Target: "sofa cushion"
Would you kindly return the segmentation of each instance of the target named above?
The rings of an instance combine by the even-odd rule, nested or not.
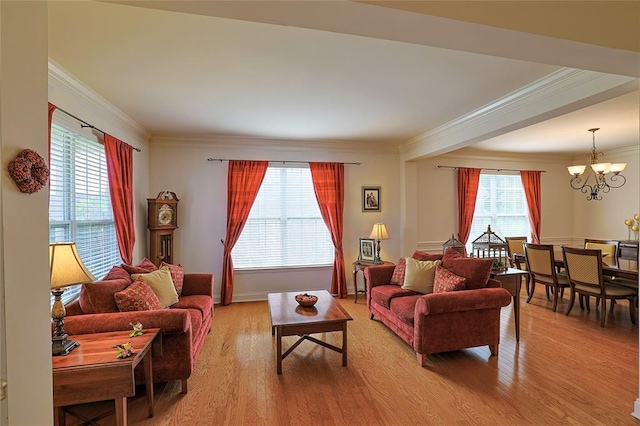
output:
[[[182,264],[175,265],[169,264],[163,261],[160,266],[161,268],[165,266],[169,269],[174,286],[179,297],[181,295],[183,286],[184,276],[184,272]]]
[[[401,297],[411,295],[419,295],[419,293],[409,290],[404,289],[401,287],[394,285],[379,285],[381,286],[376,286],[371,289],[371,298],[372,302],[374,302],[387,309],[391,308],[390,307],[390,302],[393,298],[397,297]]]
[[[442,260],[443,256],[443,254],[433,254],[424,252],[417,250],[412,254],[412,258],[423,261],[429,261]]]
[[[121,265],[128,273],[132,275],[134,274],[149,273],[154,271],[158,269],[155,264],[145,257],[137,265],[133,265],[123,264]]]
[[[114,294],[114,298],[117,306],[121,312],[155,310],[163,309],[158,298],[149,285],[140,277],[125,289]]]
[[[102,280],[104,281],[106,280],[123,279],[131,283],[133,282],[130,275],[125,269],[120,266],[113,266],[111,269]]]
[[[415,307],[417,300],[423,295],[417,294],[393,298],[390,303],[390,310],[403,322],[412,326],[414,325],[414,313]]]
[[[164,267],[152,272],[144,274],[132,274],[132,278],[136,279],[139,277],[143,278],[145,282],[149,285],[157,296],[163,308],[166,308],[178,302],[178,296],[168,268]]]
[[[442,259],[442,266],[457,275],[466,278],[466,288],[471,289],[483,288],[487,286],[493,264],[493,259],[489,258],[474,258],[464,257],[458,252],[448,247]]]
[[[212,299],[210,296],[202,295],[189,295],[187,296],[181,296],[178,302],[171,306],[171,309],[196,309],[202,312],[204,317],[212,311]]]
[[[430,261],[420,261],[410,257],[405,259],[406,261],[406,266],[405,279],[402,288],[415,291],[423,294],[432,293],[435,273],[435,269],[441,262],[440,260]]]
[[[113,280],[106,280],[83,284],[81,290],[79,300],[80,306],[83,312],[90,314],[118,312],[119,310],[114,298],[115,293],[123,290],[130,285],[130,281],[123,279],[117,279]]]
[[[433,293],[439,293],[455,291],[462,290],[466,287],[466,279],[457,275],[450,271],[438,265],[435,272],[434,285]]]
[[[390,284],[398,285],[400,286],[404,284],[405,273],[406,269],[406,261],[404,257],[398,260],[395,266],[392,277],[391,276]]]

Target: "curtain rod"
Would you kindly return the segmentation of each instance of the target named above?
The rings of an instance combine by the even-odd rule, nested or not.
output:
[[[288,163],[293,164],[307,164],[310,162],[306,161],[290,161],[286,160],[284,161],[268,161],[271,163],[280,163],[284,164]],[[218,161],[220,162],[229,161],[233,161],[229,159],[220,159],[208,158],[207,161],[210,162]],[[362,164],[359,162],[344,162],[341,164],[350,165],[356,165],[358,166]]]
[[[58,111],[62,112],[71,117],[77,120],[81,123],[81,128],[90,128],[99,132],[103,134],[107,134],[105,132],[98,128],[83,120],[68,112],[63,109],[56,106],[56,111]],[[132,149],[138,152],[142,152],[140,148],[134,147],[132,145]]]
[[[488,170],[500,172],[520,172],[524,170],[497,168],[481,168],[481,170]],[[439,166],[436,167],[440,168],[457,169],[462,168],[458,166],[437,165]],[[539,171],[542,173],[546,173],[546,170],[533,170],[535,171]]]

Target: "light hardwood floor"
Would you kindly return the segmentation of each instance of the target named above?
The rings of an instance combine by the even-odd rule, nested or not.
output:
[[[638,328],[631,324],[626,302],[617,304],[613,314],[608,314],[605,329],[599,327],[600,310],[581,311],[577,301],[570,316],[564,316],[569,294],[559,302],[558,312],[554,314],[540,285],[531,303],[526,305],[523,288],[520,344],[515,343],[512,306],[502,309],[502,335],[498,358],[491,357],[488,347],[431,355],[431,366],[420,368],[412,349],[377,321],[370,320],[364,299],[355,304],[353,298],[339,300],[354,319],[348,326],[348,367],[341,367],[341,355],[306,341],[283,361],[283,375],[276,375],[275,338],[271,334],[267,302],[237,303],[226,307],[216,306],[213,327],[189,383],[189,393],[181,396],[179,382],[157,385],[155,418],[147,419],[146,399],[138,397],[129,402],[129,423],[139,425],[422,425],[428,424],[529,425],[627,425],[640,424],[630,414],[638,394]],[[342,342],[338,332],[318,336],[339,346]],[[79,407],[86,414],[97,412],[108,403]],[[287,347],[296,340],[288,336],[282,346]],[[114,424],[112,416],[100,421],[105,425]],[[77,425],[77,419],[69,419],[67,425]]]

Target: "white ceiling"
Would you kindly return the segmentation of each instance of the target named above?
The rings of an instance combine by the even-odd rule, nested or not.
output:
[[[279,139],[378,142],[400,144],[477,109],[557,70],[559,66],[336,32],[96,2],[55,1],[49,3],[49,55],[51,59],[156,136],[195,136],[228,135]],[[602,127],[597,135],[598,147],[604,149],[638,143],[639,94],[635,92],[476,144],[473,149],[524,152],[554,152],[568,154],[587,151],[590,145],[589,127]]]

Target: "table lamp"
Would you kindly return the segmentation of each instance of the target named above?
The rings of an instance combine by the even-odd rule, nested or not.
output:
[[[381,223],[374,224],[369,238],[376,240],[376,255],[374,259],[374,263],[375,265],[383,263],[380,257],[380,241],[385,240],[390,238],[387,232],[385,225]]]
[[[50,266],[50,289],[55,298],[51,313],[52,318],[55,324],[54,334],[52,338],[52,355],[66,355],[79,345],[77,342],[68,340],[63,328],[66,311],[61,299],[65,287],[84,283],[94,281],[95,277],[87,270],[80,257],[77,250],[76,244],[72,242],[63,242],[49,244]]]

